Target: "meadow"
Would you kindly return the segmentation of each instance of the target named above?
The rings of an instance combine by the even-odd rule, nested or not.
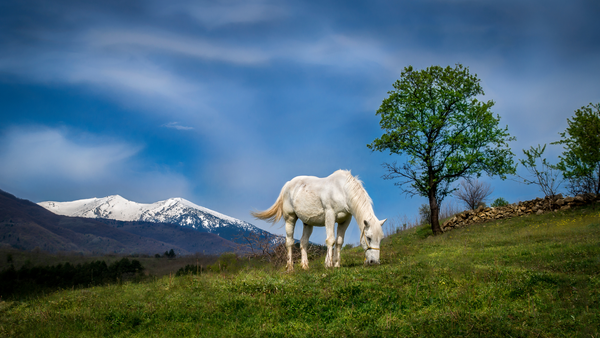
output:
[[[322,256],[311,261],[311,269],[303,272],[297,264],[295,273],[287,273],[280,267],[233,259],[221,271],[176,277],[172,274],[140,283],[130,282],[72,290],[62,290],[41,296],[0,301],[0,336],[19,337],[312,337],[567,337],[600,337],[600,207],[588,207],[479,224],[433,236],[428,226],[410,228],[387,237],[382,244],[380,266],[364,267],[362,248],[343,249],[341,269],[324,269]]]

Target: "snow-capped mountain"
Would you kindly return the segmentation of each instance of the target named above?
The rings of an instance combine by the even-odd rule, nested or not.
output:
[[[197,205],[182,198],[173,198],[149,204],[137,203],[126,199],[118,195],[108,196],[109,197],[85,199],[68,202],[56,202],[50,201],[37,203],[55,214],[76,217],[111,219],[121,221],[138,221],[177,224],[181,226],[193,228],[200,231],[215,233],[224,238],[231,240],[240,240],[242,235],[250,232],[260,234],[266,234],[266,232],[251,224]]]

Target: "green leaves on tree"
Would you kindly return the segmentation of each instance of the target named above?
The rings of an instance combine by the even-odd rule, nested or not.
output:
[[[559,158],[560,160],[556,167],[562,171],[564,178],[569,181],[569,188],[572,194],[587,193],[600,194],[600,103],[595,104],[590,104],[575,111],[575,115],[571,120],[567,119],[568,126],[564,133],[559,133],[562,139],[552,144],[562,144],[565,150]]]
[[[478,78],[470,73],[468,68],[458,64],[453,68],[449,67],[432,66],[424,70],[414,70],[412,66],[405,67],[400,78],[393,84],[394,90],[388,92],[389,96],[384,100],[376,114],[380,116],[380,126],[385,131],[383,135],[366,146],[374,151],[387,151],[395,155],[405,155],[406,162],[399,165],[395,162],[382,164],[388,172],[384,179],[401,179],[397,184],[407,194],[428,197],[432,213],[432,229],[434,233],[441,233],[438,219],[439,205],[443,198],[453,191],[452,183],[462,177],[478,176],[483,172],[491,176],[497,175],[504,179],[506,175],[515,173],[513,154],[508,146],[508,142],[515,139],[509,135],[507,127],[503,128],[499,126],[500,117],[491,112],[494,101],[480,102],[477,97],[484,94]]]

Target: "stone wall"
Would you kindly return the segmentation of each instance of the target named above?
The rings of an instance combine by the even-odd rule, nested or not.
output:
[[[449,220],[443,223],[442,230],[446,231],[476,223],[481,223],[492,220],[504,219],[531,214],[541,214],[547,212],[559,210],[565,210],[572,207],[584,205],[597,202],[600,202],[600,195],[588,194],[562,198],[562,193],[552,198],[548,197],[517,203],[502,207],[487,207],[489,208],[480,207],[475,210],[468,210],[458,214]]]

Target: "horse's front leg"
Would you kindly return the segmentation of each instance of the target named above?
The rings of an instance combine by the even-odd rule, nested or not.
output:
[[[309,241],[309,238],[312,233],[313,229],[313,226],[308,225],[304,224],[303,231],[303,232],[300,243],[301,253],[301,265],[303,269],[308,270],[309,266],[308,258],[307,253],[307,249]]]
[[[338,224],[337,231],[337,236],[335,246],[335,250],[333,259],[334,267],[341,267],[341,260],[340,256],[341,256],[340,252],[341,252],[344,241],[345,235],[345,233],[351,221],[351,217],[349,220],[345,221],[340,224]]]
[[[328,267],[333,267],[333,246],[335,242],[335,213],[332,211],[326,213],[325,219],[326,235],[326,239],[327,253],[325,261],[325,267],[330,268]]]
[[[286,233],[286,237],[287,259],[287,265],[286,267],[289,272],[293,271],[293,265],[292,250],[294,243],[293,235],[294,233],[295,225],[297,218],[293,216],[285,215],[284,218],[286,223],[285,227]]]

